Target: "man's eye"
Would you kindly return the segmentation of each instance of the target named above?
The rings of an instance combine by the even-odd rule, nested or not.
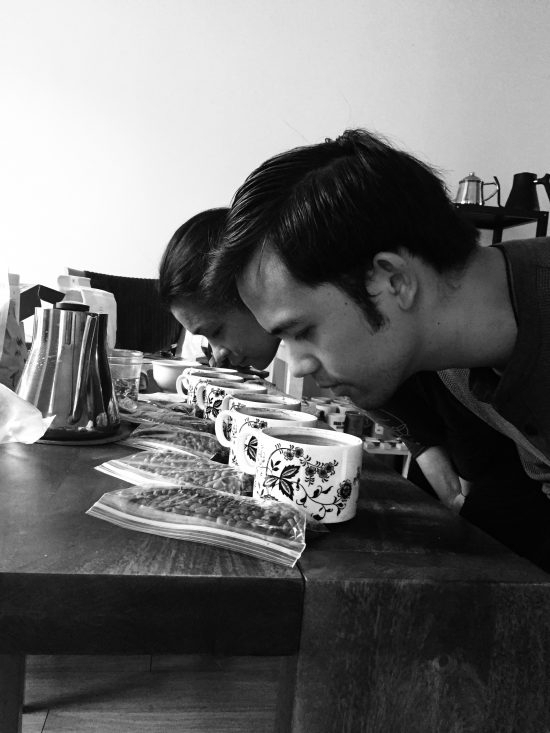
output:
[[[310,336],[311,334],[311,327],[306,327],[296,333],[293,337],[295,341],[299,341],[304,340]]]

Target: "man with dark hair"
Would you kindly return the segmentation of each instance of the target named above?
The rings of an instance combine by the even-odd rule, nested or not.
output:
[[[356,403],[370,410],[387,408],[399,387],[413,379],[426,396],[428,408],[437,401],[458,404],[508,439],[507,445],[516,447],[529,478],[542,485],[550,484],[550,328],[545,314],[550,312],[550,238],[480,247],[475,230],[459,216],[438,175],[425,164],[366,131],[350,130],[336,140],[292,150],[269,159],[251,174],[237,192],[228,217],[225,236],[209,268],[205,285],[216,288],[236,281],[242,299],[266,330],[284,340],[294,376],[312,375],[320,385],[351,396]],[[425,421],[430,431],[435,423],[427,411],[410,430],[413,437]]]
[[[212,349],[214,360],[220,366],[227,364],[239,367],[252,366],[263,370],[273,360],[280,340],[266,333],[240,299],[236,288],[224,288],[224,296],[215,292],[211,298],[200,286],[212,250],[218,243],[224,230],[228,208],[217,208],[201,212],[192,217],[177,229],[164,251],[159,268],[159,292],[162,301],[188,333],[202,335],[207,339]]]

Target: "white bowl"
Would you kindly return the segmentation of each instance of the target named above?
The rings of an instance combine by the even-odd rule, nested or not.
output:
[[[177,378],[185,368],[192,367],[201,367],[200,363],[196,361],[179,359],[171,360],[153,360],[152,363],[153,378],[157,384],[162,390],[170,392],[176,392],[176,382]]]

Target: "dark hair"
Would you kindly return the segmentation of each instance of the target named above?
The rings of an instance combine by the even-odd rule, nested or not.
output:
[[[271,246],[295,278],[307,284],[333,283],[349,293],[376,322],[378,315],[365,289],[365,276],[372,267],[373,256],[379,251],[405,248],[431,265],[440,273],[465,264],[477,241],[477,230],[458,215],[438,174],[428,166],[407,153],[393,148],[387,141],[364,130],[348,130],[336,140],[294,149],[272,157],[252,172],[236,193],[228,217],[224,237],[213,256],[205,284],[219,292],[224,283],[233,282],[257,250],[265,245]]]
[[[214,304],[214,300],[203,289],[202,280],[206,271],[211,253],[222,237],[226,222],[228,207],[206,210],[194,216],[178,228],[170,240],[163,254],[159,268],[159,293],[162,303],[169,308],[180,299],[198,298],[206,304]],[[225,294],[226,300],[234,300],[238,295],[235,289],[232,293],[229,289]],[[216,296],[215,306],[220,307],[220,299]]]

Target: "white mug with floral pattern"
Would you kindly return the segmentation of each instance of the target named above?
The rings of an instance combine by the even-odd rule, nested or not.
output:
[[[314,415],[294,410],[281,409],[275,406],[266,405],[265,407],[250,407],[244,406],[234,407],[229,410],[221,410],[215,420],[215,428],[218,441],[223,445],[230,448],[229,455],[229,465],[236,467],[240,466],[233,448],[240,431],[253,429],[260,430],[267,427],[286,426],[307,426],[314,427],[317,423],[317,419]],[[257,444],[258,437],[252,433],[249,444]]]
[[[363,451],[363,441],[360,437],[325,429],[297,427],[268,427],[259,431],[242,430],[233,445],[241,470],[254,475],[253,496],[260,498],[271,498],[291,502],[303,507],[309,516],[324,523],[337,523],[347,521],[355,516],[358,497]],[[257,447],[250,440],[254,435],[258,438]]]
[[[230,381],[244,386],[245,379],[236,373],[217,371],[213,369],[192,369],[185,369],[181,375],[176,379],[176,391],[187,399],[188,404],[196,406],[196,398],[195,391],[198,384],[205,381],[216,380]]]
[[[215,420],[221,409],[223,400],[226,395],[245,390],[250,393],[267,393],[267,387],[261,384],[245,382],[244,384],[232,382],[224,379],[209,379],[196,383],[194,390],[194,397],[198,408],[203,411],[204,418]]]
[[[227,410],[237,407],[276,408],[280,409],[301,411],[301,400],[298,398],[285,393],[266,394],[252,395],[245,390],[241,390],[231,395],[227,395],[224,399],[222,405],[222,409]]]

